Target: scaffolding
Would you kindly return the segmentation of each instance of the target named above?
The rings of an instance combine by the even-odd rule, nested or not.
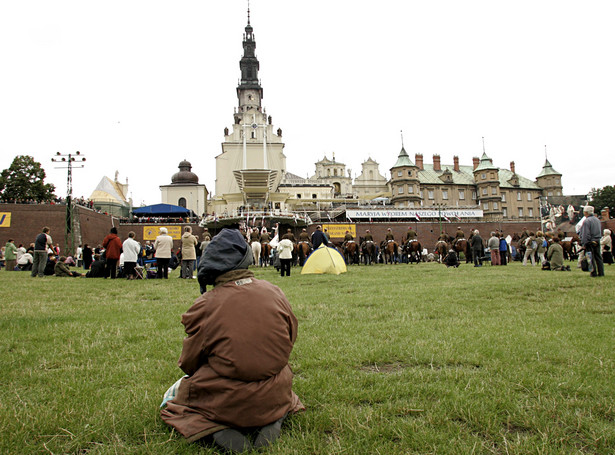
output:
[[[56,167],[56,169],[67,169],[67,187],[66,206],[65,229],[65,250],[67,253],[74,254],[75,250],[74,245],[74,204],[72,196],[72,168],[83,168],[84,164],[75,165],[74,163],[82,163],[86,161],[86,159],[78,150],[74,153],[62,154],[58,151],[51,161],[60,165]]]

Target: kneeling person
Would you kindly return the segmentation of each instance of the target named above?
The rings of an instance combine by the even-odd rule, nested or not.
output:
[[[188,337],[184,339],[179,365],[186,375],[179,383],[176,394],[160,413],[163,420],[192,442],[211,434],[215,442],[229,450],[240,451],[265,446],[278,437],[282,421],[287,414],[303,410],[303,405],[292,389],[292,373],[288,362],[297,334],[297,320],[283,292],[277,287],[264,280],[255,279],[252,271],[247,270],[252,260],[250,248],[237,230],[223,229],[211,242],[201,258],[198,268],[198,278],[201,285],[214,285],[213,290],[203,294],[181,318]],[[260,428],[252,443],[245,431],[250,428]]]

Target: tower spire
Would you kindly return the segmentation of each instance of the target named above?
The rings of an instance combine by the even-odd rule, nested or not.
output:
[[[403,130],[400,130],[401,136],[401,140],[402,148],[404,148]]]
[[[247,25],[250,25],[250,4],[249,0],[247,2],[248,5],[247,10]]]

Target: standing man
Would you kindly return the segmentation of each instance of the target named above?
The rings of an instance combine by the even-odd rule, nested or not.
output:
[[[110,276],[111,279],[115,279],[117,275],[117,268],[119,259],[122,252],[122,243],[117,234],[117,227],[112,227],[109,234],[103,239],[103,248],[105,248],[106,270],[106,277]]]
[[[82,267],[83,265],[83,252],[82,245],[79,245],[76,251],[75,258],[77,262],[77,267]]]
[[[500,250],[499,252],[500,243],[499,238],[496,232],[491,232],[491,235],[488,241],[488,247],[490,251],[491,259],[491,265],[493,266],[500,265]]]
[[[37,236],[34,245],[33,266],[31,276],[34,277],[38,276],[43,278],[45,268],[47,264],[48,253],[48,249],[53,247],[52,239],[49,234],[50,230],[46,225],[42,230],[42,233]]]
[[[316,250],[322,244],[327,245],[328,241],[328,240],[325,235],[322,231],[322,225],[317,225],[316,229],[312,235],[311,241],[313,246],[313,249]]]
[[[591,263],[594,267],[591,271],[591,276],[604,276],[604,268],[600,245],[601,235],[602,230],[600,221],[598,219],[594,214],[594,206],[585,206],[583,212],[586,218],[581,228],[580,233],[581,243],[585,250],[586,254],[591,252]]]
[[[5,265],[6,271],[14,271],[16,266],[17,256],[17,248],[14,243],[14,239],[9,239],[5,246]]]
[[[194,261],[196,261],[196,246],[198,242],[197,238],[192,234],[192,230],[190,226],[184,228],[185,232],[182,236],[182,248],[181,277],[187,279],[192,279],[193,277]]]
[[[159,231],[161,233],[157,237],[154,243],[153,248],[155,251],[154,255],[156,259],[157,267],[157,278],[163,278],[168,279],[168,269],[170,260],[172,256],[173,241],[172,237],[168,235],[168,231],[166,227],[161,227]]]
[[[479,234],[479,230],[474,230],[472,238],[471,243],[472,254],[474,259],[474,267],[482,267],[482,259],[484,252],[484,246],[483,241]]]
[[[128,280],[132,280],[136,278],[135,268],[137,264],[141,250],[141,245],[134,239],[135,235],[134,231],[130,231],[127,239],[123,243],[122,247],[124,255],[124,272]]]

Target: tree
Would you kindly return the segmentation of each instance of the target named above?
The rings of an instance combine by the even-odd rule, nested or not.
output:
[[[600,189],[592,189],[589,195],[592,203],[598,214],[603,208],[608,207],[610,211],[611,215],[615,214],[615,186],[606,186]]]
[[[21,155],[15,157],[9,168],[2,171],[0,175],[0,197],[4,200],[33,200],[37,202],[45,202],[50,201],[55,198],[54,192],[56,187],[52,184],[45,184],[44,180],[46,176],[45,172],[40,163],[36,162],[33,157],[25,155]]]

